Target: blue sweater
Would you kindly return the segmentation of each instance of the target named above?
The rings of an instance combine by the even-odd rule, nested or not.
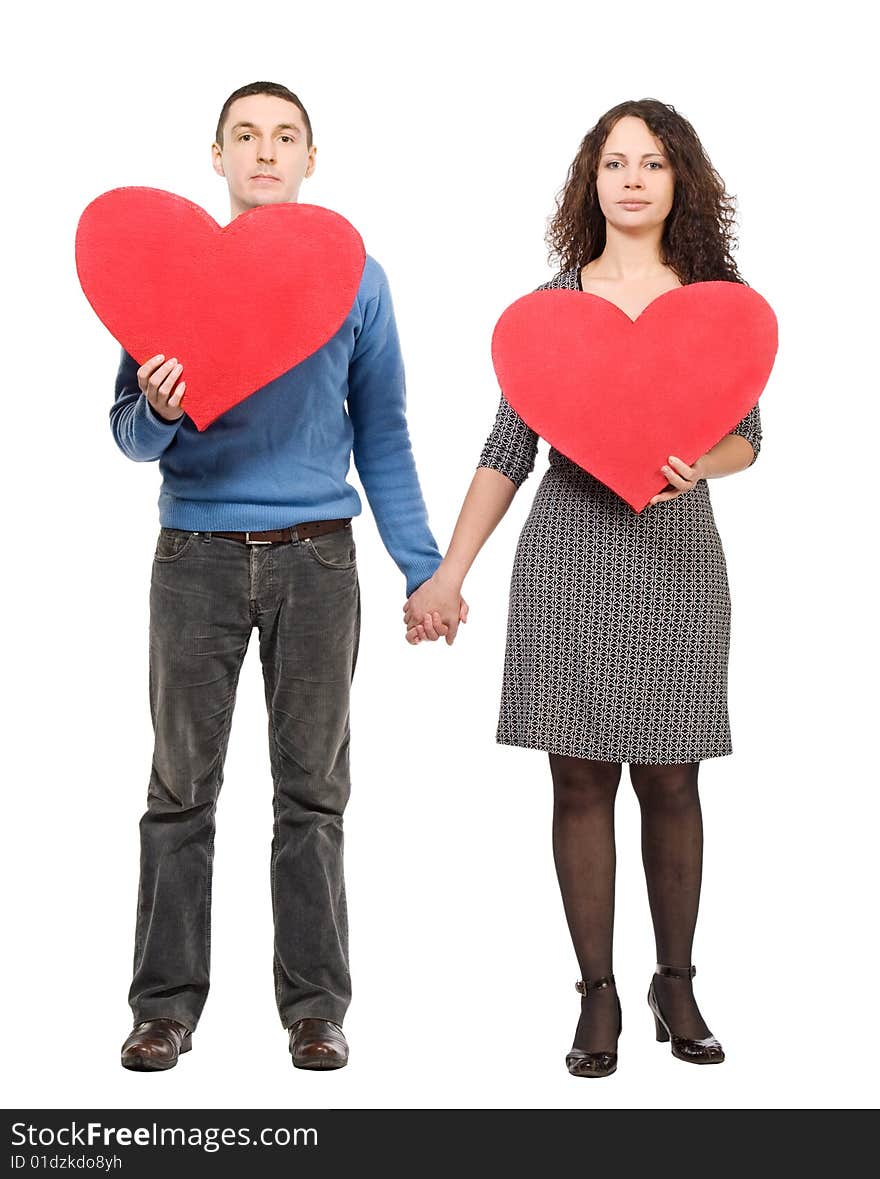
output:
[[[357,516],[362,511],[360,497],[346,479],[352,455],[385,547],[406,578],[407,595],[433,574],[441,558],[427,518],[406,424],[404,370],[387,278],[378,263],[368,255],[355,303],[339,331],[313,355],[221,415],[201,433],[186,414],[170,423],[155,413],[137,386],[137,362],[123,350],[110,417],[111,429],[119,448],[134,461],[158,461],[163,481],[158,499],[162,526],[196,531],[273,529],[314,520]]]

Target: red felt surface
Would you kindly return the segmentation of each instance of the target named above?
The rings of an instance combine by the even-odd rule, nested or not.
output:
[[[737,425],[755,405],[770,375],[777,348],[777,320],[768,303],[752,288],[733,282],[698,282],[659,295],[634,321],[612,302],[586,292],[551,290],[534,292],[514,302],[501,316],[493,333],[492,354],[498,380],[508,402],[539,435],[618,494],[639,513],[668,482],[659,469],[672,454],[691,464]]]
[[[233,406],[315,352],[335,334],[353,306],[365,263],[365,250],[358,232],[340,215],[315,205],[284,203],[250,209],[222,228],[201,207],[175,194],[144,187],[124,187],[107,192],[89,204],[81,216],[76,235],[76,267],[83,291],[102,322],[139,364],[159,353],[183,363],[186,388],[182,405],[200,431]]]

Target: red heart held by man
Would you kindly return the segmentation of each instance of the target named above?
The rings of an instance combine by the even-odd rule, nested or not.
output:
[[[338,214],[318,206],[288,202],[249,209],[221,228],[201,207],[175,194],[147,187],[125,187],[109,191],[90,203],[80,217],[76,237],[76,267],[81,286],[94,311],[126,351],[140,364],[160,353],[180,361],[186,386],[182,405],[200,432],[235,405],[317,351],[337,332],[354,304],[365,262],[364,244],[354,227]]]
[[[755,405],[770,375],[777,348],[777,320],[771,307],[756,291],[738,282],[714,281],[689,284],[669,291],[652,301],[635,321],[613,303],[592,293],[554,289],[534,292],[514,302],[501,316],[493,333],[492,356],[499,383],[508,402],[534,431],[640,511],[669,483],[659,468],[674,454],[691,465],[737,425]]]

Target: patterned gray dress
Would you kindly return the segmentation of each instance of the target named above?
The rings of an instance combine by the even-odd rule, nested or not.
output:
[[[552,447],[548,466],[518,541],[512,573],[503,682],[497,742],[593,760],[648,764],[678,764],[729,755],[732,749],[727,703],[727,672],[731,611],[725,558],[705,479],[689,492],[636,513],[625,501]],[[519,487],[534,467],[538,438],[503,397],[478,465],[500,471]],[[760,414],[757,406],[731,431],[749,440],[757,457],[761,442]],[[540,289],[581,289],[579,268],[562,272]]]

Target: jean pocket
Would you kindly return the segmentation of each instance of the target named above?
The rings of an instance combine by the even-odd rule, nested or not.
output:
[[[154,560],[161,562],[171,562],[177,560],[184,554],[198,534],[190,531],[161,527],[156,546]]]
[[[340,570],[354,569],[356,562],[356,548],[351,527],[348,526],[330,533],[306,539],[303,543],[311,557],[324,568]]]

